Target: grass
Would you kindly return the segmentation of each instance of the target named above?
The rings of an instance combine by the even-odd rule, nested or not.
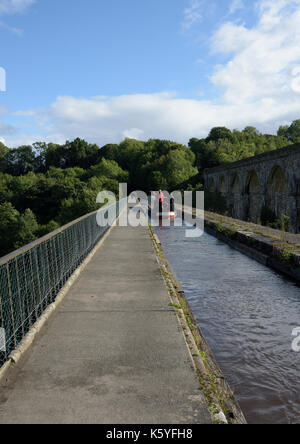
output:
[[[173,307],[179,310],[182,309],[182,308],[183,307],[178,304],[174,303],[170,303],[169,306],[172,307]]]
[[[200,355],[203,362],[206,362],[207,358],[206,357],[206,353],[205,352],[201,352]]]

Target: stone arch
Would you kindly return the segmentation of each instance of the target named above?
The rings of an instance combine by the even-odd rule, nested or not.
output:
[[[219,180],[218,189],[218,190],[222,195],[226,195],[227,193],[227,188],[225,176],[221,176]]]
[[[232,194],[240,194],[241,192],[241,182],[240,178],[238,174],[235,174],[231,182],[231,188],[230,190]]]
[[[274,166],[272,169],[267,182],[266,197],[266,206],[275,213],[276,216],[285,215],[289,215],[288,202],[288,183],[284,170],[279,166]]]
[[[215,181],[213,177],[212,176],[209,180],[208,189],[208,191],[212,193],[216,191],[216,186]]]
[[[248,174],[246,181],[245,196],[246,194],[246,219],[256,223],[260,220],[262,203],[261,192],[260,182],[257,174],[255,170],[251,170]]]
[[[242,216],[241,211],[242,197],[241,182],[240,177],[238,174],[234,174],[230,182],[229,199],[229,209],[232,216],[232,217],[237,218],[241,218]]]

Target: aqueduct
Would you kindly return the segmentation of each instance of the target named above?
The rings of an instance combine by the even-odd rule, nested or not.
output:
[[[212,169],[205,170],[204,175],[205,190],[214,193],[218,193],[226,199],[228,210],[232,217],[253,222],[259,222],[261,217],[261,210],[264,207],[272,211],[276,216],[285,215],[289,217],[290,221],[290,231],[300,233],[300,144],[296,144],[279,150],[272,151],[267,153],[230,164],[226,164]]]

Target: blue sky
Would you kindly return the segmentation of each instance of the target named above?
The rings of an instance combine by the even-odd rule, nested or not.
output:
[[[0,0],[0,66],[6,70],[6,92],[0,92],[0,139],[11,146],[42,140],[60,142],[80,136],[102,145],[109,142],[118,142],[125,137],[145,138],[156,137],[171,139],[187,143],[189,138],[206,136],[210,128],[218,124],[238,129],[250,124],[264,131],[275,132],[278,126],[300,117],[300,0],[259,0],[252,2],[240,0],[26,0]]]

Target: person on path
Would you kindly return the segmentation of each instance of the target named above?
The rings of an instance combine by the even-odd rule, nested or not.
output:
[[[159,213],[163,213],[163,209],[164,195],[162,191],[163,190],[159,190],[158,196],[159,200]]]

